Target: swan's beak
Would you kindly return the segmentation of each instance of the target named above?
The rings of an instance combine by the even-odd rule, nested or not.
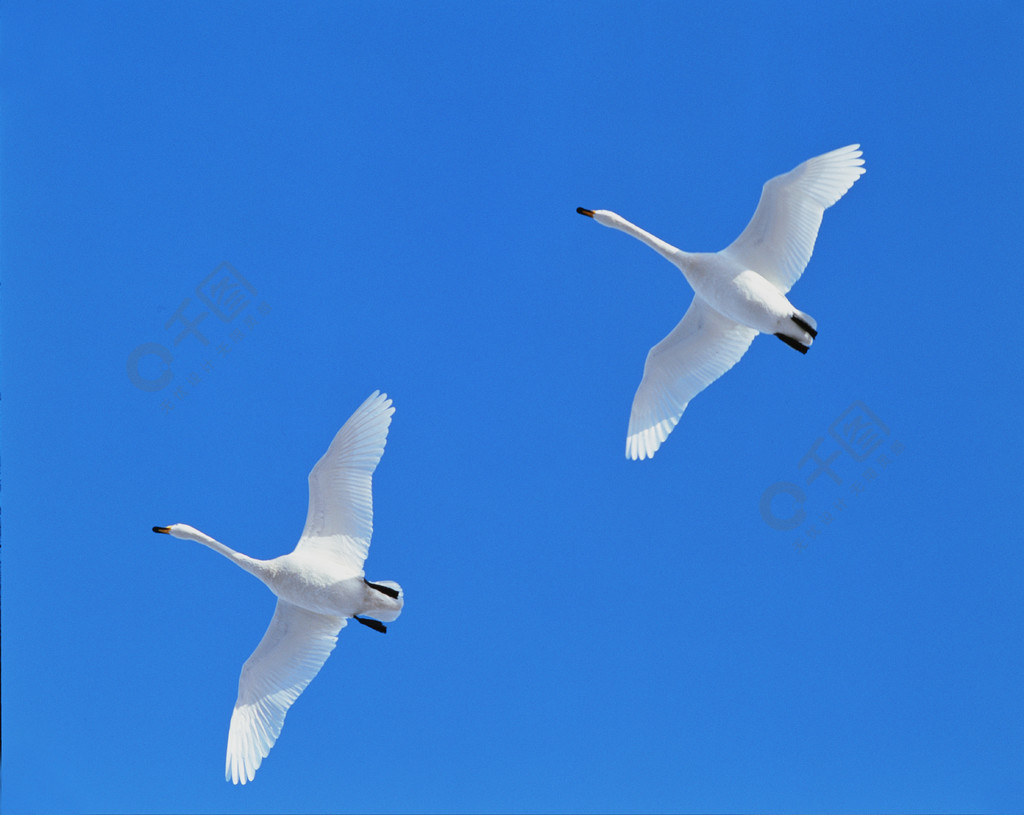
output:
[[[593,218],[594,214],[594,211],[586,209],[578,206],[576,211],[580,214]]]
[[[170,534],[170,527],[159,527],[155,526],[152,528],[153,532],[157,533]]]

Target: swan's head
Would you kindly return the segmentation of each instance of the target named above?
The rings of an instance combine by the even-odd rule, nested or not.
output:
[[[163,527],[155,526],[152,528],[155,533],[169,534],[176,538],[190,540],[197,540],[206,536],[193,527],[185,524],[173,524],[167,527]]]
[[[605,210],[591,210],[581,207],[577,207],[577,212],[593,219],[602,225],[614,228],[620,228],[624,221],[620,216],[613,212]]]

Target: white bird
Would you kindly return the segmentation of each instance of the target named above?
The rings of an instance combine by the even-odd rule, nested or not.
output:
[[[639,239],[679,267],[696,294],[688,310],[672,332],[649,351],[640,385],[635,395],[627,432],[626,455],[633,460],[652,457],[678,422],[689,401],[738,362],[758,333],[774,334],[791,347],[805,354],[817,333],[815,319],[791,305],[785,295],[800,276],[811,257],[824,210],[837,202],[864,171],[859,145],[851,145],[808,160],[788,172],[765,182],[759,204],[749,224],[732,244],[717,253],[690,253],[677,249],[610,211],[576,208],[579,213]]]
[[[262,561],[237,552],[186,524],[154,527],[152,531],[199,542],[215,550],[264,582],[278,598],[275,613],[263,638],[242,668],[236,701],[229,727],[225,777],[236,784],[250,782],[279,735],[288,709],[317,674],[335,646],[338,634],[351,618],[378,631],[387,632],[383,622],[395,621],[403,607],[403,589],[392,581],[367,582],[362,566],[367,556],[372,530],[371,477],[382,455],[394,408],[386,395],[375,391],[340,428],[328,449],[309,474],[309,506],[304,530],[293,553]]]

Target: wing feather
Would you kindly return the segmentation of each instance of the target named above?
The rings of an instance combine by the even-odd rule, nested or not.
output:
[[[627,435],[626,456],[634,460],[652,457],[674,428],[690,400],[738,362],[758,332],[724,317],[696,296],[685,315],[672,332],[650,350],[645,365],[643,378],[634,398]]]
[[[306,524],[295,551],[313,549],[330,553],[341,563],[351,568],[352,576],[361,576],[372,533],[372,475],[383,453],[394,408],[386,395],[375,391],[352,415],[337,433],[327,451],[309,474],[309,503]]]
[[[225,778],[236,784],[252,781],[256,771],[278,738],[289,708],[319,671],[335,646],[338,634],[346,624],[345,618],[314,613],[279,599],[271,622],[262,640],[242,668],[237,699],[230,722],[226,760]]]
[[[851,145],[805,161],[789,172],[773,178],[764,184],[760,200],[753,217],[739,237],[722,252],[766,278],[785,294],[799,278],[810,259],[824,212],[844,195],[864,171],[859,145]]]

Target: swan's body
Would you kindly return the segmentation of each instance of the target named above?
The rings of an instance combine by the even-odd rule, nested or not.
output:
[[[217,551],[264,582],[279,599],[268,632],[242,668],[238,696],[230,721],[225,776],[236,784],[250,782],[279,735],[289,707],[318,672],[336,644],[337,635],[350,617],[379,631],[401,614],[403,593],[396,582],[366,582],[363,569],[372,531],[371,476],[381,458],[394,408],[385,394],[373,393],[347,421],[309,475],[309,507],[303,535],[292,553],[268,560],[255,559],[235,551],[184,523],[153,530],[201,543]]]
[[[633,459],[651,458],[675,426],[690,400],[739,361],[757,333],[773,334],[804,354],[817,334],[815,320],[792,305],[785,295],[803,272],[812,253],[824,210],[836,202],[864,172],[859,145],[853,145],[807,160],[791,171],[766,182],[755,214],[740,236],[728,248],[716,253],[689,253],[678,249],[608,210],[576,210],[602,224],[636,237],[679,267],[696,295],[679,325],[649,352],[642,381],[634,398],[627,435],[626,456]]]

